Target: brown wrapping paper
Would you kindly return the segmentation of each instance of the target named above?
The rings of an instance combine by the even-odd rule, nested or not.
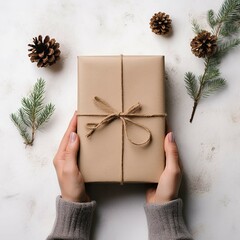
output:
[[[84,178],[85,182],[158,182],[160,176],[164,167],[164,155],[163,144],[165,132],[165,116],[164,79],[164,56],[86,56],[78,58],[78,133],[81,139],[80,143],[79,166]],[[91,136],[85,137],[89,131],[86,127],[88,123],[99,123],[109,114],[100,107],[94,101],[95,96],[102,99],[119,113],[126,113],[129,108],[139,103],[142,108],[136,113],[139,117],[129,116],[125,117],[137,124],[126,123],[126,133],[123,122],[118,116],[107,124],[99,127]],[[148,133],[145,128],[151,132],[151,141],[147,144],[140,146],[136,145],[129,141],[128,136],[132,141],[137,143],[146,141],[148,137]],[[158,115],[154,117],[141,117],[141,115]]]

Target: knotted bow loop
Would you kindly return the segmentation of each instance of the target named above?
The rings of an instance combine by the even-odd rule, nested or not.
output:
[[[125,118],[124,120],[121,118],[124,128],[124,130],[128,140],[133,144],[139,146],[147,145],[151,140],[151,131],[146,127],[142,125],[135,122],[128,118]],[[141,142],[137,142],[131,139],[129,136],[127,129],[127,123],[134,125],[137,127],[138,127],[146,131],[147,135],[147,137],[145,141]]]
[[[151,131],[146,127],[128,118],[131,117],[138,116],[140,115],[135,115],[135,113],[140,111],[141,109],[141,105],[142,104],[138,103],[132,106],[125,112],[119,112],[116,110],[109,104],[105,101],[99,97],[95,96],[94,99],[95,104],[101,109],[105,112],[109,114],[98,123],[87,123],[86,127],[91,130],[85,135],[88,137],[92,135],[98,128],[106,126],[114,120],[118,118],[120,118],[122,122],[124,127],[124,131],[127,137],[127,138],[132,144],[140,146],[145,145],[149,143],[151,139]],[[141,142],[140,143],[133,140],[129,137],[128,131],[127,124],[131,124],[144,130],[147,134],[148,135],[145,141]],[[149,116],[147,115],[142,115],[145,116]]]
[[[94,98],[94,102],[96,105],[97,106],[105,112],[108,113],[115,113],[119,112],[115,109],[109,104],[105,101],[99,97],[95,96]]]
[[[132,106],[127,110],[126,114],[133,114],[137,112],[141,111],[142,108],[140,103],[138,103]]]

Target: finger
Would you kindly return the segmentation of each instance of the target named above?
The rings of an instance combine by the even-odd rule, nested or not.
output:
[[[77,158],[79,149],[80,141],[78,134],[74,132],[71,132],[69,136],[68,143],[68,144],[66,148],[66,157],[65,164],[70,164],[72,166],[77,167]]]
[[[69,141],[70,133],[72,132],[76,132],[77,130],[77,116],[76,111],[73,116],[65,133],[61,141],[58,151],[58,153],[65,151]]]
[[[164,143],[164,147],[166,155],[166,168],[167,168],[174,171],[174,170],[178,170],[180,169],[179,158],[178,149],[175,141],[174,136],[172,132],[171,132],[166,135]]]

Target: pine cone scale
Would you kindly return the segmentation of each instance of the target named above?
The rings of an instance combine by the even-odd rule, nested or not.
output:
[[[32,57],[30,58],[31,62],[38,62],[38,60],[34,57]]]
[[[39,54],[38,53],[39,58],[43,58],[44,56],[44,52],[43,52]]]
[[[42,59],[42,62],[45,63],[48,61],[48,57],[46,57]]]
[[[48,58],[49,63],[53,63],[55,59],[54,55],[51,55],[50,58]]]
[[[48,43],[50,41],[50,37],[47,35],[44,39],[44,44]]]
[[[53,46],[53,49],[56,50],[60,47],[59,43],[55,43]]]
[[[54,49],[50,48],[49,47],[49,51],[48,55],[52,55],[54,53]]]
[[[59,57],[60,55],[60,51],[56,51],[58,52],[55,52],[54,56],[55,54],[55,57]]]

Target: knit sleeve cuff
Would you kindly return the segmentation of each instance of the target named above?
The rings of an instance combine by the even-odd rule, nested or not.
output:
[[[186,227],[182,214],[182,206],[183,204],[181,199],[177,199],[164,204],[145,204],[144,207],[147,219],[149,234],[149,240],[167,240],[165,239],[174,240],[181,239],[188,240],[192,240],[192,238]]]
[[[71,202],[63,200],[59,195],[56,201],[56,218],[53,230],[51,234],[47,239],[76,239],[87,240],[89,239],[90,231],[94,210],[96,206],[96,202],[94,201],[82,203]]]

